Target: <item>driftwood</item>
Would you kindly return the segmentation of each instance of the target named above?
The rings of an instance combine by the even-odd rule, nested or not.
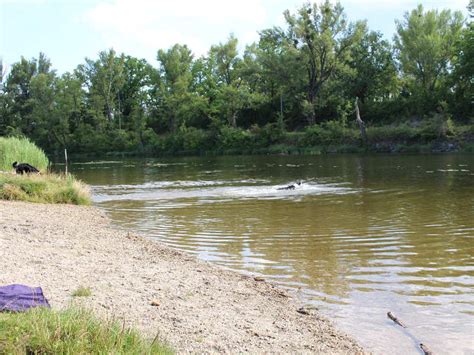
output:
[[[389,318],[399,325],[404,328],[407,328],[407,326],[400,320],[394,315],[392,314],[394,313],[388,312],[387,314],[388,318]]]
[[[358,103],[358,97],[356,97],[355,105],[356,121],[359,127],[362,139],[363,139],[364,143],[367,143],[367,136],[366,131],[365,124],[362,120],[360,116],[360,113]]]
[[[425,344],[421,343],[419,345],[421,349],[424,353],[426,355],[433,355],[433,353]]]
[[[299,313],[305,315],[310,315],[310,312],[303,307],[300,307],[300,308],[296,310]]]
[[[409,337],[413,339],[418,345],[425,355],[433,355],[433,353],[429,348],[428,346],[422,343],[414,336],[409,332],[406,325],[398,318],[391,312],[388,312],[387,315],[390,319],[400,326],[405,329],[405,331]]]

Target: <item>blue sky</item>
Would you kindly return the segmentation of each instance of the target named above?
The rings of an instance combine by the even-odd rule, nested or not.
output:
[[[286,8],[294,12],[305,0],[166,0],[0,0],[0,55],[7,67],[24,56],[28,58],[37,57],[41,50],[51,59],[54,68],[60,73],[73,70],[77,65],[83,63],[85,57],[96,58],[99,51],[110,48],[134,56],[146,59],[156,67],[156,54],[159,48],[168,48],[176,43],[187,44],[197,56],[206,54],[212,44],[224,42],[232,32],[239,39],[241,47],[258,39],[258,31],[275,25],[284,26],[283,12]],[[461,10],[466,16],[468,0],[433,0],[429,1],[395,0],[340,0],[350,21],[367,19],[370,29],[381,31],[387,39],[391,39],[395,30],[395,19],[401,20],[405,12],[411,10],[420,2],[427,9],[442,9]]]

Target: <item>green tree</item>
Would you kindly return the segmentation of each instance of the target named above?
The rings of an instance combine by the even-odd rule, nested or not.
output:
[[[474,108],[472,103],[474,96],[474,22],[471,20],[474,16],[474,0],[470,0],[468,8],[470,20],[465,28],[463,28],[460,38],[457,44],[457,57],[454,63],[454,70],[451,76],[450,87],[453,94],[451,98],[451,108],[456,118],[467,122],[474,119]]]
[[[443,10],[439,13],[436,9],[425,12],[421,3],[417,8],[405,14],[403,21],[397,21],[397,32],[394,37],[394,41],[401,70],[405,77],[407,87],[410,94],[419,99],[417,107],[420,113],[435,109],[444,88],[449,73],[456,55],[456,44],[460,37],[463,21],[462,13],[458,11]]]
[[[239,72],[242,60],[238,56],[238,49],[237,51],[238,40],[232,34],[227,42],[212,46],[210,50],[208,63],[217,87],[216,97],[213,102],[215,106],[213,111],[224,116],[230,126],[237,127],[237,118],[239,110],[243,108],[248,93],[245,87],[241,86],[242,82]]]
[[[3,124],[7,134],[24,134],[29,136],[34,140],[38,139],[42,136],[41,125],[47,117],[43,115],[40,117],[35,117],[35,113],[38,113],[38,100],[42,97],[54,95],[40,93],[40,89],[50,89],[55,77],[55,73],[51,69],[51,63],[47,57],[42,53],[40,53],[38,59],[34,58],[28,60],[22,57],[20,61],[12,65],[10,72],[5,82],[3,90],[4,104],[5,115]]]
[[[82,87],[82,82],[75,74],[65,73],[55,81],[55,105],[53,113],[50,118],[53,122],[51,132],[57,144],[55,149],[66,148],[73,151],[78,149],[79,141],[74,138],[74,132],[84,124],[84,119],[83,115],[86,110],[86,94]]]
[[[350,53],[351,46],[358,41],[361,31],[361,23],[352,24],[347,22],[341,3],[332,4],[327,0],[321,5],[306,3],[298,11],[297,15],[292,15],[288,10],[284,13],[288,26],[287,37],[293,45],[293,50],[298,52],[301,58],[301,64],[306,72],[305,91],[305,99],[302,103],[304,113],[310,125],[316,122],[315,110],[317,97],[325,83],[335,74],[343,69]]]
[[[392,56],[392,49],[388,41],[382,39],[382,35],[380,32],[370,31],[364,25],[363,34],[359,41],[352,46],[350,58],[348,62],[350,68],[353,69],[352,76],[349,87],[351,97],[358,97],[363,105],[367,100],[371,101],[375,100],[380,101],[387,98],[397,90],[397,73],[395,63]]]
[[[107,126],[112,128],[116,127],[121,128],[121,121],[115,118],[120,111],[119,102],[119,93],[124,83],[124,56],[118,56],[114,50],[101,51],[97,60],[93,60],[86,58],[86,63],[79,65],[76,70],[76,74],[78,78],[83,81],[87,88],[89,107],[94,118],[96,126],[104,130]]]
[[[31,132],[33,128],[29,121],[31,118],[31,111],[32,111],[30,99],[31,95],[31,80],[37,72],[37,63],[36,59],[28,60],[22,57],[20,61],[13,64],[4,86],[4,91],[9,99],[11,105],[9,115],[5,123],[7,131],[14,129],[19,133],[22,132],[27,134]]]
[[[205,109],[205,98],[201,97],[198,92],[192,91],[192,87],[195,81],[193,69],[193,55],[190,49],[185,45],[176,44],[167,51],[159,50],[157,58],[160,64],[159,70],[160,76],[160,86],[157,92],[158,96],[156,99],[158,110],[158,116],[168,122],[166,125],[171,132],[176,132],[179,127],[185,127],[198,116],[202,116]]]
[[[10,110],[11,104],[8,96],[5,91],[5,84],[4,82],[6,78],[6,69],[4,66],[2,58],[0,56],[0,136],[6,135],[7,131],[7,127],[10,122],[11,117]]]
[[[244,76],[254,92],[258,92],[262,96],[258,116],[260,120],[265,119],[264,124],[270,121],[277,122],[283,127],[288,120],[288,116],[295,107],[299,110],[299,102],[296,98],[298,93],[304,82],[304,72],[300,70],[300,57],[296,55],[294,51],[288,50],[289,46],[285,35],[282,29],[278,28],[273,28],[260,31],[260,38],[258,44],[248,46],[244,54],[243,73]]]
[[[142,150],[145,143],[144,134],[147,123],[147,112],[149,111],[151,100],[153,93],[153,81],[156,76],[156,70],[143,59],[139,59],[129,56],[124,56],[124,67],[123,72],[124,80],[123,84],[118,93],[118,104],[119,108],[118,117],[120,121],[119,127],[128,131],[130,136],[135,136]]]
[[[54,146],[54,138],[52,134],[54,127],[55,120],[54,117],[57,112],[55,105],[56,99],[55,84],[56,86],[56,77],[54,73],[40,73],[31,78],[30,85],[31,95],[28,101],[31,108],[29,121],[33,129],[29,132],[29,136],[40,146],[46,149]]]

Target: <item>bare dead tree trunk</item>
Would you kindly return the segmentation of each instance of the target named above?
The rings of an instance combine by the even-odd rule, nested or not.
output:
[[[363,139],[364,143],[367,143],[367,136],[366,131],[365,124],[362,120],[360,116],[360,113],[358,105],[358,97],[356,97],[355,104],[356,121],[359,127],[362,139]]]
[[[237,120],[237,112],[235,112],[237,111],[233,112],[231,116],[229,117],[228,121],[231,127],[236,128],[237,126],[236,122]]]
[[[314,107],[315,106],[314,104],[316,97],[311,88],[307,96],[307,100],[309,104],[310,108],[310,110],[308,113],[307,120],[309,125],[311,126],[315,124],[316,122],[316,117]]]

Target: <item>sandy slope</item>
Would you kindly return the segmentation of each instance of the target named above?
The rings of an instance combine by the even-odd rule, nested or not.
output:
[[[328,320],[313,312],[306,316],[297,312],[299,306],[289,294],[269,284],[225,270],[152,241],[113,228],[101,211],[95,208],[64,205],[48,205],[0,201],[0,285],[19,283],[42,287],[52,306],[60,309],[72,302],[82,302],[102,316],[123,319],[152,337],[156,335],[168,342],[179,352],[274,353],[357,353],[363,351],[354,341],[334,328]],[[72,298],[71,293],[80,286],[91,287],[93,295],[88,298]],[[151,305],[154,300],[159,306]]]

